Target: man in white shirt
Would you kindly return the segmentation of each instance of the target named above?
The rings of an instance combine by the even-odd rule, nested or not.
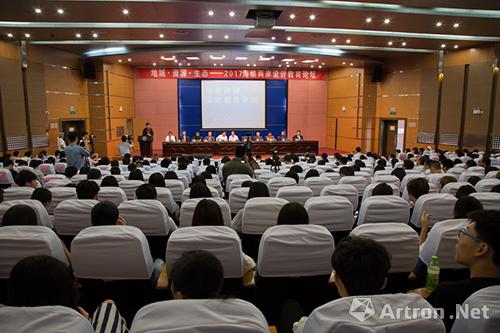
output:
[[[228,140],[228,139],[227,135],[225,131],[224,131],[219,135],[217,136],[216,141],[219,142],[227,142]]]
[[[228,140],[228,141],[233,142],[239,142],[239,138],[238,137],[233,130],[232,132],[231,130],[231,134]]]
[[[57,139],[57,144],[59,152],[60,151],[64,151],[65,147],[66,149],[66,144],[63,137],[63,134],[60,134]]]
[[[130,154],[133,148],[133,145],[128,142],[127,141],[127,136],[123,135],[121,138],[121,142],[118,146],[118,149],[121,157],[123,158],[125,154]]]
[[[165,142],[176,142],[176,138],[170,130],[168,133],[168,134],[165,139]]]

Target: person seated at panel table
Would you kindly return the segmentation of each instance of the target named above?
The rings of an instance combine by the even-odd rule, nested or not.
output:
[[[300,130],[297,130],[296,135],[295,134],[292,138],[292,140],[296,142],[299,141],[304,141],[304,137],[302,135]]]
[[[179,138],[179,142],[190,142],[190,138],[186,135],[186,131],[182,131],[182,133],[180,137]]]
[[[176,138],[171,131],[169,131],[167,136],[165,138],[165,142],[175,142],[177,141]]]
[[[269,132],[267,136],[266,137],[266,141],[269,142],[275,142],[276,140],[272,132]]]
[[[228,137],[227,136],[226,131],[224,131],[219,135],[217,136],[216,141],[219,142],[226,142],[228,141]]]
[[[206,142],[215,142],[216,140],[212,133],[212,131],[208,131],[207,136],[205,136],[203,141]]]
[[[200,132],[196,132],[194,137],[192,138],[192,142],[201,142],[203,141],[203,137],[200,134]]]
[[[265,139],[261,136],[260,132],[256,132],[256,134],[254,138],[253,137],[253,141],[258,142],[263,142],[264,140]]]
[[[285,142],[283,141],[288,141],[288,139],[287,139],[285,131],[281,131],[281,133],[277,140],[280,141]]]
[[[231,131],[231,133],[228,139],[229,142],[239,142],[239,138],[235,133],[234,131]]]

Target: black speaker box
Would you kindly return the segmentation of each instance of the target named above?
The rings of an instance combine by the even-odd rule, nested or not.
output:
[[[90,61],[87,61],[83,63],[83,73],[85,78],[88,79],[95,80],[96,78],[96,70],[95,65],[94,63]]]
[[[372,82],[383,82],[384,70],[383,66],[379,65],[375,65],[373,69]]]

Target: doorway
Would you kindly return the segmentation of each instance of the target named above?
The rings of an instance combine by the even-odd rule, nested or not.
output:
[[[79,138],[81,138],[83,133],[86,131],[85,126],[85,121],[83,120],[61,120],[61,131],[64,135],[65,140],[67,141],[67,134],[70,132],[75,132],[77,133]]]
[[[406,119],[382,119],[380,123],[380,143],[379,150],[381,154],[387,156],[391,154],[395,154],[397,149],[403,151],[405,146],[405,133]]]

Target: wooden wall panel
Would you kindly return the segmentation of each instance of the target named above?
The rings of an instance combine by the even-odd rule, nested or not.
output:
[[[496,81],[497,79],[495,98],[495,114],[493,122],[493,127],[492,134],[495,136],[500,136],[500,72],[497,66],[496,75]]]
[[[44,64],[30,62],[28,66],[27,73],[30,119],[32,135],[48,135],[49,126],[46,112],[47,108],[46,99]]]
[[[423,69],[422,72],[420,101],[419,122],[419,132],[429,132],[434,133],[436,126],[436,118],[438,102],[438,73],[437,69]]]
[[[0,57],[0,87],[2,95],[2,101],[3,113],[6,135],[7,137],[14,136],[26,136],[26,125],[25,120],[24,99],[21,66],[20,60],[9,58]]]
[[[445,67],[442,91],[441,107],[440,132],[448,134],[459,134],[462,110],[463,98],[465,65],[458,65],[456,66],[449,66]]]

